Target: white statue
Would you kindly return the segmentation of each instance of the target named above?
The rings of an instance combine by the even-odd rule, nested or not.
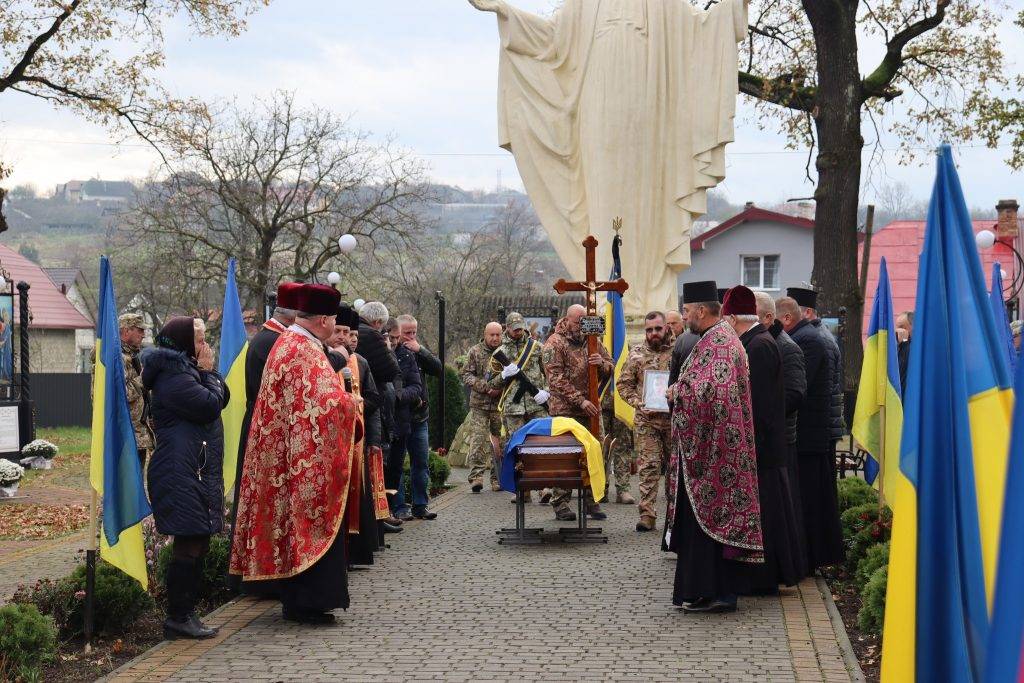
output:
[[[550,20],[518,9],[501,0],[468,0],[475,8],[497,14],[501,44],[498,105],[499,144],[513,153],[528,194],[559,255],[575,280],[584,277],[584,251],[580,244],[589,233],[599,238],[598,269],[611,268],[612,221],[623,218],[623,277],[631,284],[625,298],[627,315],[677,308],[677,274],[690,264],[689,234],[693,220],[706,212],[706,192],[725,177],[724,148],[733,138],[733,122],[738,85],[738,43],[747,34],[746,0],[722,0],[704,12],[684,0],[567,0]]]

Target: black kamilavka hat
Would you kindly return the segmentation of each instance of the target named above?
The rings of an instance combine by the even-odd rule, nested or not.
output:
[[[684,283],[683,287],[683,304],[689,304],[719,301],[717,285],[714,280]]]

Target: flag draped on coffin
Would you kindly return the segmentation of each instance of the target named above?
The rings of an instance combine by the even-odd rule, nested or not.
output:
[[[128,405],[113,284],[108,259],[102,256],[100,267],[99,310],[96,327],[90,474],[91,485],[102,498],[102,527],[100,556],[147,587],[146,561],[141,522],[151,511],[145,492],[134,430]]]
[[[997,262],[993,264],[992,285],[990,292],[990,302],[992,307],[993,315],[1001,339],[1002,345],[1007,355],[1011,372],[1015,368],[1017,360],[1017,353],[1013,343],[1013,339],[1009,324],[1006,306],[1003,297],[1003,284],[1000,264]]]
[[[891,292],[885,257],[880,264],[879,278],[865,345],[861,376],[852,428],[853,435],[869,454],[865,469],[865,479],[880,489],[884,499],[891,501],[894,496],[903,420],[903,411]],[[883,407],[885,415],[883,436],[882,411]],[[879,471],[883,472],[882,481],[878,480]],[[881,462],[883,450],[886,462]]]
[[[237,262],[233,257],[229,262],[222,317],[218,370],[229,389],[230,399],[222,412],[224,435],[224,462],[223,466],[225,494],[233,490],[236,473],[237,459],[246,404],[245,360],[248,348],[248,343],[236,281],[235,273]]]
[[[524,443],[525,439],[530,435],[547,436],[555,436],[570,433],[583,445],[590,482],[590,487],[596,499],[600,498],[597,492],[604,492],[606,483],[601,445],[588,429],[572,418],[562,417],[535,418],[515,432],[509,439],[505,447],[499,481],[503,490],[514,493],[516,489],[515,471],[516,461],[512,455],[515,449]]]
[[[634,408],[620,397],[615,388],[615,381],[628,357],[629,349],[626,339],[626,327],[622,297],[618,292],[606,292],[604,345],[609,351],[615,366],[614,374],[599,386],[600,395],[603,400],[608,391],[614,392],[614,415],[632,430],[634,423]],[[612,246],[613,264],[609,280],[614,281],[622,277],[619,250],[621,239],[617,234]]]
[[[1013,426],[1006,486],[1006,490],[991,631],[984,680],[988,683],[1024,682],[1024,560],[1024,497],[1024,435],[1024,401],[1014,401]],[[1024,363],[1019,363],[1016,370],[1015,394],[1024,393]]]
[[[1010,418],[1013,396],[1005,351],[994,320],[968,214],[949,146],[943,146],[938,152],[938,170],[928,215],[925,242],[919,269],[914,342],[912,346],[904,406],[904,422],[896,489],[883,642],[882,678],[884,682],[980,680],[984,664],[1006,478]]]

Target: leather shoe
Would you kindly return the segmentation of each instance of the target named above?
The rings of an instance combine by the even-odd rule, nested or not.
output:
[[[571,510],[565,509],[560,510],[556,510],[556,520],[561,521],[576,521],[577,517],[576,513]]]
[[[405,522],[407,521],[411,521],[415,519],[411,512],[407,511],[399,514],[398,517],[401,521]]]
[[[211,638],[217,634],[217,630],[212,628],[207,627],[193,614],[183,621],[169,617],[164,622],[163,627],[164,637],[168,640],[175,640],[180,638],[193,639],[204,639]]]
[[[437,513],[425,510],[417,512],[413,512],[413,516],[417,519],[424,520],[433,520],[437,518]]]
[[[282,607],[282,615],[284,620],[303,624],[318,625],[324,625],[336,623],[336,618],[334,614],[327,612],[320,612],[301,610],[292,610]]]
[[[394,516],[389,516],[391,517],[386,518],[382,521],[393,526],[399,527],[403,524],[402,520],[401,520]]]
[[[607,514],[600,509],[599,505],[594,504],[587,512],[588,517],[594,520],[603,520],[607,519]]]
[[[729,602],[717,599],[704,602],[698,601],[689,605],[684,604],[683,609],[684,613],[699,614],[715,614],[736,612],[737,604],[734,602]]]
[[[399,533],[403,531],[403,527],[391,524],[386,521],[382,521],[382,528],[384,533],[389,534]]]
[[[483,484],[479,482],[472,483],[471,489],[472,493],[477,494],[481,492],[483,488]]]

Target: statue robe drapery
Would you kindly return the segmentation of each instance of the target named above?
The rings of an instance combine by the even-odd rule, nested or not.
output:
[[[589,233],[599,238],[598,263],[611,264],[612,220],[623,218],[623,275],[631,284],[624,297],[626,315],[677,308],[677,276],[690,262],[689,235],[693,220],[706,212],[706,191],[725,178],[725,145],[732,141],[737,89],[737,44],[747,33],[746,7],[743,0],[723,0],[704,12],[684,0],[567,0],[551,20],[508,6],[507,16],[499,15],[500,51],[498,110],[499,145],[512,151],[528,194],[559,256],[575,280],[586,276],[580,244]]]
[[[243,581],[286,579],[305,573],[334,549],[344,553],[344,543],[337,543],[348,498],[357,418],[355,400],[345,392],[341,381],[330,365],[321,343],[290,329],[280,336],[268,358],[254,409],[239,494],[236,535],[231,557],[230,572],[242,576]],[[345,582],[344,564],[336,581]]]

